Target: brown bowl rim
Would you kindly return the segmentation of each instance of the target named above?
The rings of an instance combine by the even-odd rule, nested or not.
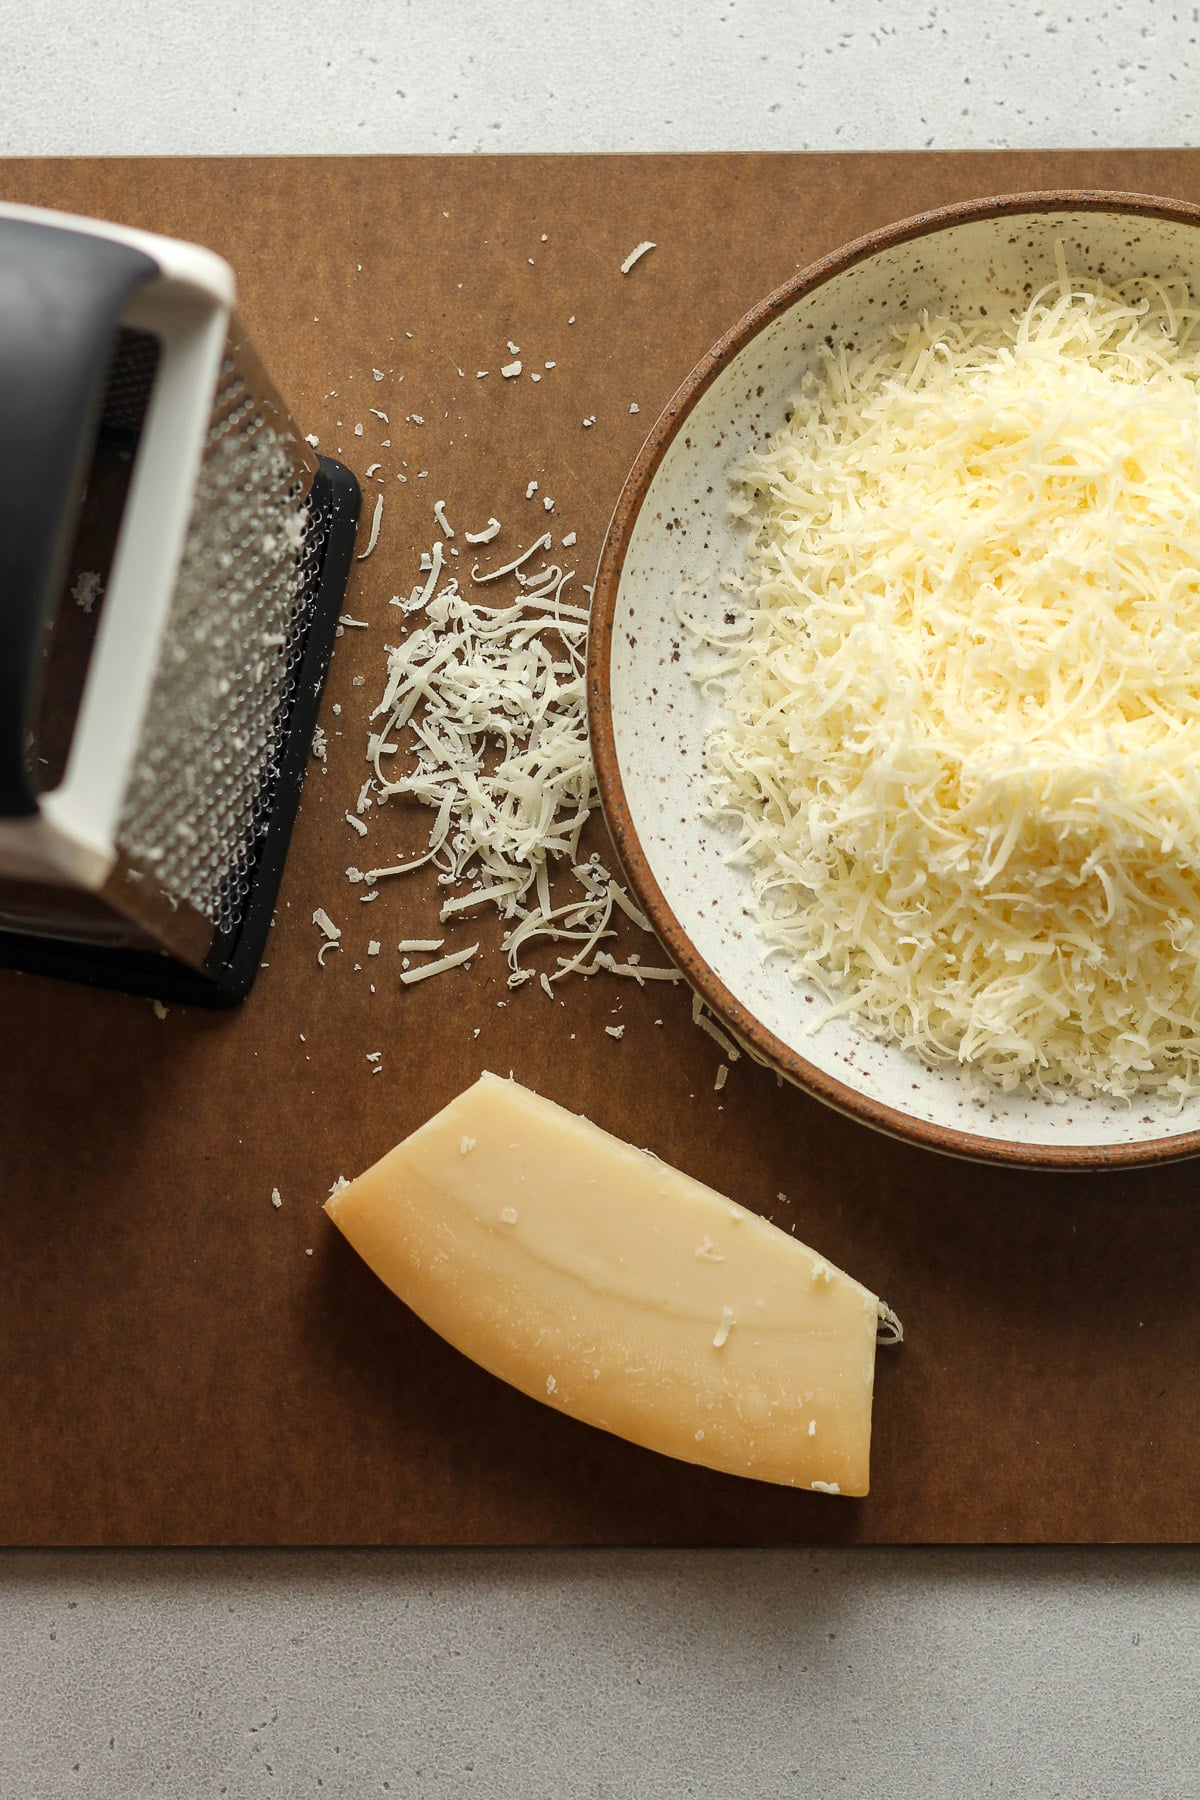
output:
[[[1078,1172],[1165,1164],[1200,1154],[1200,1130],[1128,1144],[1064,1145],[993,1138],[923,1120],[870,1098],[802,1058],[742,1006],[705,962],[669,905],[651,871],[632,820],[617,759],[611,700],[611,652],[617,594],[631,534],[658,466],[695,405],[723,368],[783,311],[828,280],[885,249],[960,224],[993,218],[1052,212],[1112,212],[1200,226],[1200,204],[1152,195],[1093,189],[1053,189],[982,197],[927,210],[864,234],[811,263],[755,305],[708,351],[678,388],[646,438],[624,484],[607,529],[594,584],[589,635],[587,680],[591,744],[603,814],[628,882],[667,951],[695,992],[756,1058],[835,1110],[889,1136],[967,1160],[1036,1169]]]

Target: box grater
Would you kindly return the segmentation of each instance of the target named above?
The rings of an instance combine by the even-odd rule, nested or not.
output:
[[[243,996],[257,971],[300,793],[358,522],[359,485],[343,465],[312,453],[259,363],[235,309],[233,271],[210,251],[143,232],[43,211],[0,204],[0,964],[169,998],[223,1004]]]

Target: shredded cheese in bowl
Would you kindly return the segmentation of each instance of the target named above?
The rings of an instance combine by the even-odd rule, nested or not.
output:
[[[969,1065],[1005,1091],[1184,1099],[1200,1092],[1200,315],[1184,290],[1072,284],[1060,257],[1059,280],[1012,320],[921,318],[871,346],[830,350],[822,373],[803,382],[786,427],[739,466],[734,485],[749,544],[722,627],[701,632],[710,652],[696,674],[724,700],[705,747],[712,812],[734,825],[766,947],[828,998],[811,1023],[842,1013],[936,1064]]]

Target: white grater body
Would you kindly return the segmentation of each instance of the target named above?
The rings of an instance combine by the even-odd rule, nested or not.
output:
[[[152,259],[158,273],[132,290],[115,325],[92,456],[56,616],[64,638],[83,630],[70,596],[96,575],[78,569],[89,532],[116,525],[82,682],[67,729],[56,715],[55,670],[73,660],[49,641],[44,692],[28,749],[35,802],[23,817],[0,817],[0,931],[172,956],[197,970],[210,965],[241,927],[273,806],[299,693],[334,513],[317,499],[322,470],[260,364],[233,305],[233,276],[221,260],[192,246],[55,215],[0,206],[0,233],[7,215],[65,230],[115,235]],[[106,488],[120,491],[120,521],[103,518]]]

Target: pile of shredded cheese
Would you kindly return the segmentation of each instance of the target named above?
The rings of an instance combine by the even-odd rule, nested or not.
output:
[[[1008,1092],[1184,1098],[1200,1092],[1200,317],[1186,291],[1145,283],[1116,290],[1070,282],[1059,253],[1059,280],[1010,321],[919,318],[873,346],[835,350],[796,396],[789,424],[736,471],[736,504],[749,538],[724,625],[699,632],[712,653],[695,673],[723,696],[722,716],[706,742],[712,810],[736,827],[766,945],[826,995],[812,1025],[842,1013],[936,1064],[968,1065]]]
[[[389,652],[386,685],[371,719],[384,721],[369,739],[368,757],[374,772],[361,797],[377,805],[396,797],[417,801],[435,812],[426,850],[416,858],[354,875],[372,884],[432,864],[444,889],[455,889],[440,904],[442,922],[470,916],[481,906],[493,906],[508,925],[504,938],[511,988],[535,977],[522,954],[537,942],[570,947],[537,976],[547,995],[566,975],[608,971],[638,980],[680,981],[676,969],[643,966],[637,953],[620,962],[601,945],[615,936],[614,915],[621,912],[648,933],[648,921],[596,856],[582,858],[581,837],[598,799],[587,728],[586,659],[588,609],[566,599],[575,572],[551,561],[531,566],[552,540],[544,533],[523,554],[492,569],[472,568],[471,582],[481,589],[503,581],[516,591],[506,603],[462,593],[457,575],[447,574],[440,543],[434,540],[424,580],[400,606],[417,621]],[[465,961],[480,947],[476,944],[403,977],[415,980]],[[555,867],[570,877],[567,898],[551,890]],[[489,529],[467,536],[467,542],[488,542],[498,533]]]

